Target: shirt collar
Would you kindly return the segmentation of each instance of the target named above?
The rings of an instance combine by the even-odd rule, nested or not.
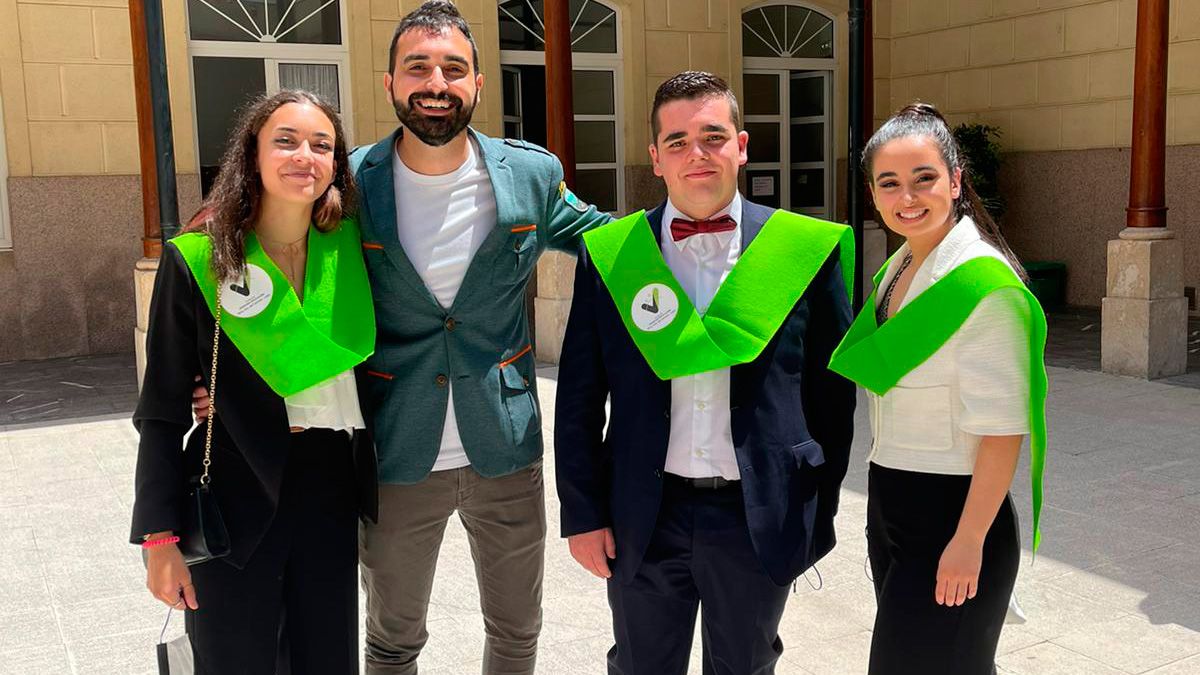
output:
[[[736,226],[734,230],[713,234],[722,247],[727,247],[735,236],[740,236],[743,207],[743,203],[740,192],[736,191],[729,204],[712,215],[709,219],[715,219],[727,215],[734,219]],[[676,208],[668,197],[663,213],[662,222],[663,227],[662,236],[674,243],[678,250],[682,251],[690,240],[696,236],[677,241],[670,235],[670,226],[675,218],[692,219],[681,212]]]

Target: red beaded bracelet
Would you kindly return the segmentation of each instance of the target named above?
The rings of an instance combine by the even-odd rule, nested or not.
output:
[[[170,536],[151,540],[147,540],[142,543],[142,547],[146,549],[161,545],[176,543],[180,541],[180,536]]]

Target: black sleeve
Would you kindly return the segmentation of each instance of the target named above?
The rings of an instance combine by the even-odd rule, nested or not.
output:
[[[192,425],[191,393],[196,384],[194,379],[201,371],[197,349],[196,298],[199,291],[179,251],[170,243],[163,247],[151,303],[146,348],[146,365],[142,387],[133,422],[140,434],[135,477],[135,495],[130,542],[141,543],[143,535],[164,530],[179,530],[182,523],[182,510],[186,480],[183,463],[183,438]]]
[[[565,537],[611,526],[609,496],[612,461],[604,442],[605,406],[609,391],[595,316],[597,281],[585,249],[581,250],[576,266],[573,298],[561,352],[555,410],[555,429],[554,444],[557,490],[561,506],[561,535]]]
[[[841,484],[847,472],[854,429],[854,416],[857,399],[856,385],[828,368],[832,353],[852,324],[853,316],[839,260],[839,250],[835,249],[810,287],[808,294],[810,320],[805,337],[806,355],[802,399],[810,433],[823,449],[825,461],[819,472],[817,528],[831,527],[838,508]]]

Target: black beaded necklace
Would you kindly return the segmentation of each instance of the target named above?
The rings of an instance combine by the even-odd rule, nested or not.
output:
[[[892,296],[898,281],[901,276],[912,263],[912,255],[910,250],[905,256],[895,274],[890,281],[880,302],[876,310],[876,319],[877,325],[882,325],[888,318],[888,312]]]

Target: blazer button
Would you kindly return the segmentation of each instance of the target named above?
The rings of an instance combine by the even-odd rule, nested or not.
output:
[[[447,331],[454,331],[456,327],[456,322],[454,318],[451,317],[446,319],[445,323],[445,327]]]
[[[445,387],[448,382],[447,376],[443,374],[438,374],[435,379],[437,386],[441,387]]]
[[[658,469],[654,469],[654,474],[656,478],[662,478],[662,471]]]
[[[666,419],[670,419],[670,410],[668,409],[663,409],[663,414]]]

